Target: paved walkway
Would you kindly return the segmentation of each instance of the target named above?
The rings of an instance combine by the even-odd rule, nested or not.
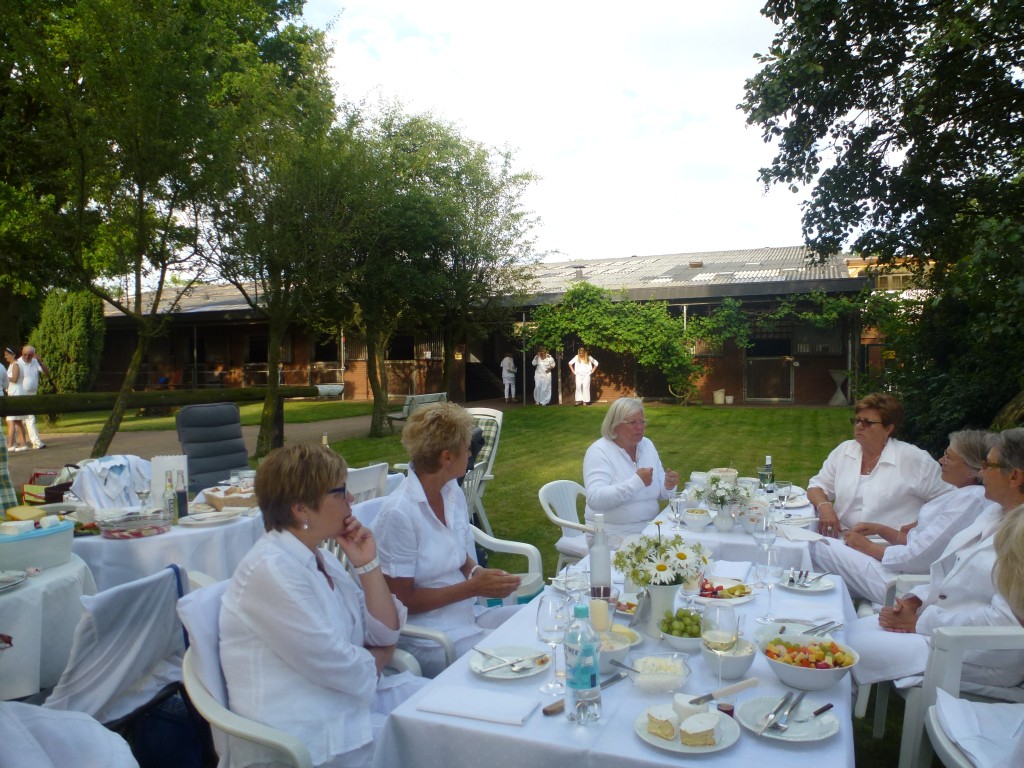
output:
[[[41,435],[47,447],[43,449],[8,453],[10,475],[20,494],[21,486],[28,481],[33,471],[45,468],[56,468],[88,458],[96,439],[94,433],[47,433],[41,429]],[[371,415],[297,424],[285,423],[285,442],[303,442],[320,441],[325,430],[331,442],[353,437],[363,437],[369,434]],[[182,453],[175,429],[155,431],[121,431],[114,437],[108,454],[129,454],[149,458],[156,455],[176,455]],[[255,451],[259,426],[243,426],[243,433],[248,451],[251,456]],[[494,408],[500,410],[524,406],[520,404],[507,405],[499,399],[473,402],[470,406]]]

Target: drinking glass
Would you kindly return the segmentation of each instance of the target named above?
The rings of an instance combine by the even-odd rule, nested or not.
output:
[[[787,501],[791,494],[792,488],[792,483],[789,481],[776,481],[776,495],[777,507],[780,513],[784,513],[786,501]]]
[[[773,469],[767,466],[758,466],[757,473],[761,488],[767,492],[769,490],[773,480]]]
[[[136,494],[139,500],[141,514],[146,514],[149,510],[148,502],[151,492],[149,488],[141,490],[137,490]]]
[[[769,550],[775,542],[777,535],[777,529],[767,510],[764,515],[756,520],[758,521],[753,525],[752,536],[758,545],[758,549],[755,562],[760,559],[762,553]],[[757,576],[758,582],[751,586],[762,588],[766,585],[761,581],[760,576]]]
[[[565,686],[557,680],[555,658],[557,647],[564,639],[564,635],[569,623],[569,602],[563,597],[556,594],[544,594],[538,604],[536,624],[538,638],[549,645],[552,650],[552,657],[550,662],[552,673],[549,681],[539,688],[541,692],[550,695],[560,695],[565,693]]]
[[[669,512],[668,517],[671,523],[669,530],[678,531],[682,529],[680,525],[680,518],[683,501],[682,497],[678,494],[674,494],[669,500]]]
[[[760,624],[772,624],[775,620],[772,614],[772,589],[782,576],[783,568],[779,560],[779,554],[772,549],[767,549],[763,554],[759,556],[756,568],[757,578],[766,586],[768,593],[768,606],[766,614],[756,619]]]
[[[701,619],[701,634],[703,645],[716,654],[718,658],[718,688],[721,688],[722,654],[735,646],[738,638],[738,622],[733,606],[726,604],[711,604],[706,607]]]

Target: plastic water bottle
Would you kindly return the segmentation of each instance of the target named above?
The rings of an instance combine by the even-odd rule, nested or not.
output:
[[[604,526],[604,513],[594,513],[594,524],[595,530],[593,542],[589,551],[590,577],[591,587],[610,587],[612,583],[611,578],[611,555],[606,532]],[[591,594],[595,595],[593,589]]]
[[[599,671],[600,638],[589,622],[589,606],[584,602],[574,604],[574,617],[564,635],[564,647],[567,685],[569,690],[569,698],[566,709],[568,719],[582,725],[595,722],[601,718],[601,696]]]

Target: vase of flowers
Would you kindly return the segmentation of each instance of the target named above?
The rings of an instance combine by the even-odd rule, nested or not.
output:
[[[746,503],[751,498],[749,490],[744,487],[724,481],[719,475],[709,474],[705,486],[695,489],[695,496],[706,505],[708,509],[720,512],[733,504]]]
[[[657,536],[642,536],[624,541],[613,558],[616,569],[635,584],[646,588],[651,601],[651,610],[648,618],[647,633],[655,637],[660,637],[659,623],[667,609],[671,611],[675,595],[680,586],[698,583],[711,563],[710,551],[697,542],[688,543],[680,535],[662,536],[659,527]]]

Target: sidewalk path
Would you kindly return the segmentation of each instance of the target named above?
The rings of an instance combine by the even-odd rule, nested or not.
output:
[[[35,470],[46,468],[59,468],[69,463],[73,464],[89,457],[96,439],[95,433],[47,433],[43,429],[42,436],[47,448],[20,452],[8,452],[9,468],[12,480],[19,492]],[[125,454],[136,455],[148,459],[156,455],[174,455],[182,453],[176,432],[172,429],[155,431],[121,431],[114,437],[109,451],[110,455]],[[368,436],[371,418],[367,415],[334,420],[296,424],[285,423],[285,442],[303,442],[320,441],[326,431],[331,442],[353,437]],[[255,451],[259,426],[243,426],[243,433],[248,451],[251,456]]]

